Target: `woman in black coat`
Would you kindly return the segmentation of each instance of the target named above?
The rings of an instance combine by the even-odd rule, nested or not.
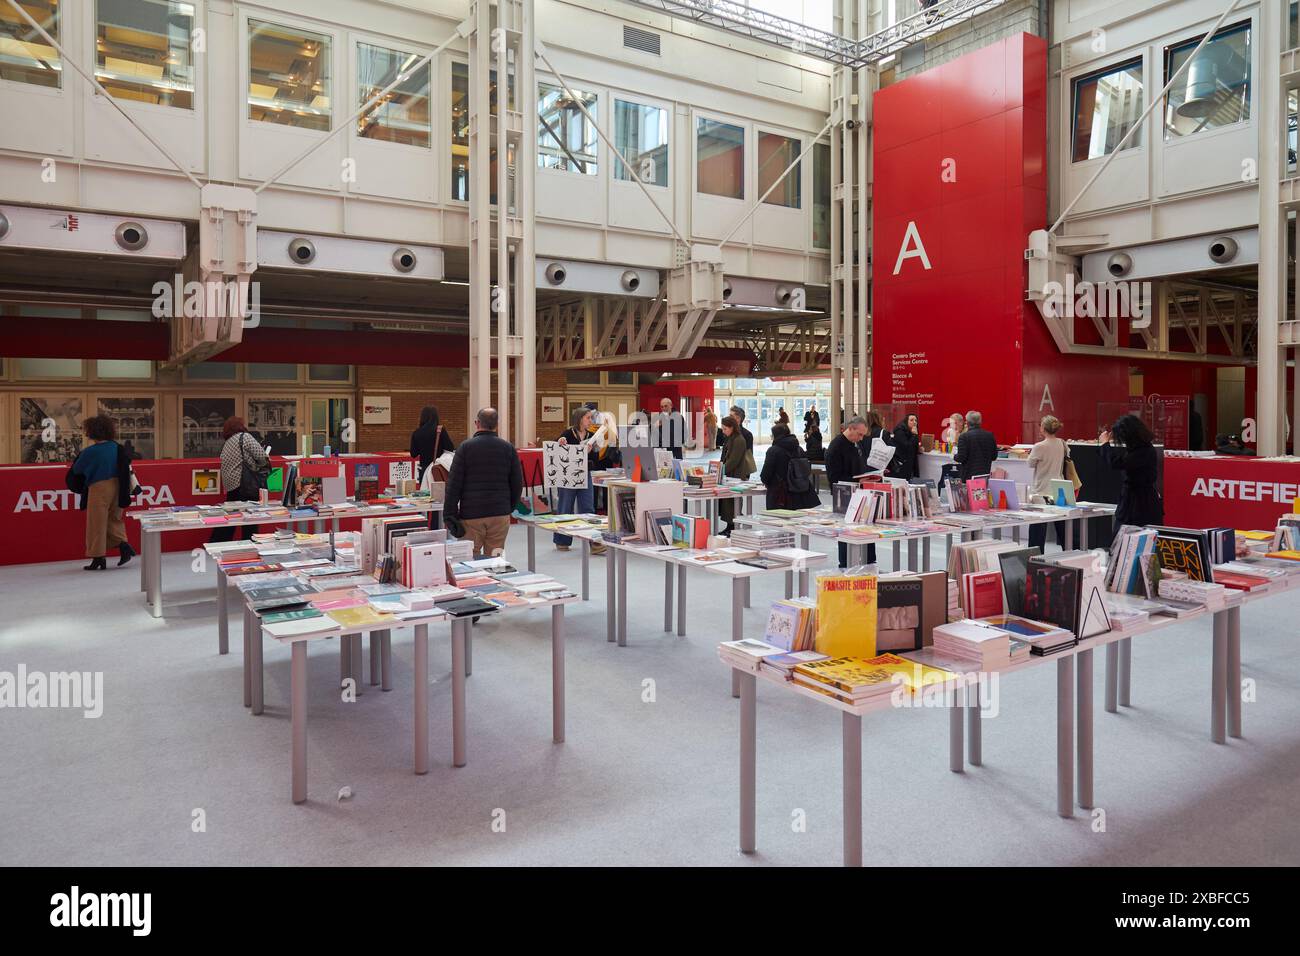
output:
[[[893,432],[893,444],[896,449],[889,467],[890,476],[905,479],[913,478],[919,476],[919,426],[917,416],[911,413],[905,420],[897,425]]]
[[[1100,434],[1102,461],[1123,472],[1119,499],[1115,516],[1115,528],[1125,525],[1143,526],[1160,524],[1164,521],[1163,504],[1157,488],[1159,477],[1159,455],[1155,448],[1151,432],[1137,416],[1129,414],[1118,419],[1111,429]],[[1118,444],[1112,446],[1112,437]]]
[[[445,453],[454,450],[455,446],[446,429],[441,426],[438,411],[435,406],[426,406],[422,409],[418,428],[411,434],[410,449],[411,457],[420,459],[416,480],[422,480],[425,470],[438,458]]]
[[[787,425],[773,425],[772,433],[774,441],[766,453],[760,477],[767,489],[766,504],[767,509],[796,509],[817,507],[821,500],[811,486],[806,490],[789,489],[787,481],[790,462],[795,459],[806,459],[806,455]]]

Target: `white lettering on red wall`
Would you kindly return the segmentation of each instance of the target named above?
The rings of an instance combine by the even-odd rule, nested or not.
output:
[[[1291,505],[1295,498],[1300,495],[1300,484],[1231,479],[1197,477],[1190,495],[1196,497],[1217,498],[1229,500],[1260,502],[1272,502],[1280,504]]]
[[[77,495],[66,489],[46,489],[35,491],[23,491],[19,495],[12,513],[78,510]],[[169,485],[163,485],[159,487],[142,487],[140,492],[133,501],[133,505],[151,507],[176,504],[175,499]]]

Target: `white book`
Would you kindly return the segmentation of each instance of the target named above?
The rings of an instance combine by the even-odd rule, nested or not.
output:
[[[287,620],[263,625],[265,632],[273,637],[289,637],[338,630],[338,625],[328,615],[318,617]]]

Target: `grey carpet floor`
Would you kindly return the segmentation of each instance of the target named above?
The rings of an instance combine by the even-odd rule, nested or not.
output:
[[[663,634],[660,566],[629,559],[629,647],[605,642],[604,558],[594,558],[592,601],[568,609],[568,742],[551,743],[549,613],[510,613],[476,627],[466,768],[451,768],[449,628],[431,626],[431,773],[412,774],[412,644],[409,630],[393,637],[394,690],[370,688],[353,704],[339,700],[337,641],[316,643],[309,657],[309,802],[296,807],[289,802],[289,649],[267,645],[266,714],[255,718],[243,707],[239,623],[232,624],[231,655],[218,657],[211,572],[194,573],[188,555],[165,556],[167,617],[155,621],[144,610],[136,565],[88,575],[77,562],[0,568],[0,670],[103,671],[105,708],[99,720],[61,709],[0,709],[0,864],[828,865],[840,862],[840,721],[836,711],[759,683],[758,854],[737,854],[737,708],[714,646],[730,634],[726,583],[697,572],[690,577],[688,637]],[[1049,664],[1003,680],[998,716],[984,721],[984,766],[958,775],[947,770],[947,718],[943,709],[900,710],[867,717],[864,728],[865,861],[871,865],[1297,865],[1300,861],[1300,659],[1296,639],[1300,594],[1262,601],[1243,611],[1243,668],[1257,699],[1245,706],[1245,737],[1220,746],[1209,741],[1210,629],[1208,620],[1188,621],[1134,643],[1133,707],[1113,716],[1101,710],[1102,662],[1096,672],[1096,801],[1103,813],[1063,820],[1055,814],[1055,668]],[[581,556],[556,552],[539,538],[539,568],[576,587]],[[780,575],[755,582],[746,633],[760,634],[768,602],[782,595]],[[523,566],[525,535],[516,528],[507,553]]]

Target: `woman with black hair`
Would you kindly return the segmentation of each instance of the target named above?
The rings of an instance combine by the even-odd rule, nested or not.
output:
[[[889,472],[891,476],[904,479],[919,477],[919,461],[920,445],[918,416],[910,413],[905,419],[897,424],[893,431],[892,442],[896,449],[889,466]]]
[[[1123,472],[1120,494],[1115,517],[1115,528],[1125,525],[1143,526],[1160,524],[1164,521],[1163,505],[1157,487],[1159,476],[1159,460],[1152,434],[1145,424],[1136,415],[1128,414],[1119,418],[1110,429],[1102,432],[1099,437],[1102,461]]]
[[[454,451],[455,446],[448,433],[441,425],[437,408],[431,405],[422,408],[418,428],[411,434],[410,451],[411,457],[419,459],[419,466],[416,481],[422,480],[426,469],[438,458],[447,452]]]

